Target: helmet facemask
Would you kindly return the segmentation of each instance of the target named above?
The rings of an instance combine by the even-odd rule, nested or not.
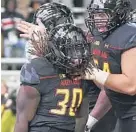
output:
[[[118,1],[112,0],[107,0],[104,2],[103,2],[99,0],[95,1],[96,0],[92,0],[92,1],[88,8],[87,7],[88,13],[89,15],[87,19],[85,19],[86,26],[87,26],[92,34],[93,35],[97,36],[101,35],[104,39],[106,37],[113,31],[118,27],[125,23],[127,21],[131,7],[130,4],[130,2],[125,2],[121,0],[116,0]]]
[[[67,25],[61,25],[59,26],[55,29],[54,30],[50,39],[51,39],[51,43],[49,45],[50,48],[49,49],[51,50],[52,54],[50,59],[52,63],[60,69],[66,74],[70,74],[69,75],[74,73],[79,74],[81,74],[85,69],[86,68],[89,61],[89,57],[90,55],[89,50],[89,46],[87,43],[85,36],[84,37],[82,30],[70,24],[65,24]]]
[[[106,33],[110,30],[112,30],[113,26],[112,28],[111,24],[114,25],[114,22],[112,22],[112,18],[113,18],[111,11],[112,13],[112,11],[108,9],[101,9],[103,10],[99,9],[98,10],[96,9],[94,10],[88,10],[89,14],[89,17],[86,19],[85,20],[86,26],[88,27],[92,34],[93,35],[97,36],[98,35],[103,35],[108,34]]]

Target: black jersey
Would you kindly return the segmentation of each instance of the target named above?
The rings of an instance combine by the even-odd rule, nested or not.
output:
[[[104,40],[106,41],[101,40],[101,38],[98,38],[96,42],[92,44],[92,54],[93,52],[95,62],[99,67],[101,69],[104,71],[113,73],[114,74],[120,74],[122,73],[121,68],[121,56],[123,52],[130,49],[134,47],[136,47],[136,23],[127,23],[115,30],[109,37]],[[135,96],[131,96],[124,94],[115,92],[111,90],[107,89],[106,88],[106,92],[111,102],[113,107],[115,110],[118,117],[125,118],[135,115],[136,115],[136,94]]]
[[[85,93],[85,89],[81,88],[81,81],[77,80],[71,80],[67,78],[64,74],[58,73],[58,70],[55,70],[51,63],[46,59],[44,58],[39,58],[35,59],[32,59],[31,62],[24,65],[21,70],[21,79],[22,85],[29,85],[38,90],[40,94],[41,98],[40,102],[37,109],[36,114],[32,121],[30,123],[30,127],[32,128],[34,127],[45,126],[43,125],[55,127],[60,129],[71,130],[73,131],[75,126],[75,114],[77,110],[82,102],[82,99]]]
[[[88,80],[84,80],[85,86],[83,87],[86,87],[86,90],[88,94],[89,104],[89,111],[91,111],[94,107],[97,101],[97,99],[101,90],[101,89],[97,87],[93,81]]]
[[[85,86],[88,91],[89,105],[89,111],[91,111],[95,105],[100,92],[101,91],[100,88],[97,87],[93,81],[89,80],[84,80],[84,82],[86,86]],[[86,36],[87,42],[91,44],[93,43],[94,39],[95,38],[91,35],[92,34],[87,31],[84,31],[84,32]]]

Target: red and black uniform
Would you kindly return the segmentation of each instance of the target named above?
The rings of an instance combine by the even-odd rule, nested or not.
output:
[[[22,85],[27,85],[31,86],[37,90],[40,94],[41,99],[39,104],[35,115],[29,125],[29,132],[35,132],[33,131],[40,132],[74,132],[75,124],[75,115],[77,110],[80,106],[82,102],[82,100],[85,94],[85,88],[81,88],[81,81],[75,81],[68,79],[65,75],[54,69],[53,65],[46,59],[44,58],[39,58],[31,60],[31,62],[24,65],[23,66],[21,70],[21,79]]]
[[[123,25],[117,29],[109,36],[103,41],[101,38],[95,38],[98,40],[97,43],[93,43],[92,48],[92,52],[95,58],[95,61],[98,65],[101,70],[115,74],[120,74],[122,73],[121,68],[121,55],[126,51],[132,48],[136,47],[136,24],[134,23],[128,23]],[[107,94],[111,102],[112,106],[115,111],[116,115],[119,120],[119,127],[117,132],[135,132],[136,130],[136,95],[132,96],[116,92],[107,88],[105,88]]]

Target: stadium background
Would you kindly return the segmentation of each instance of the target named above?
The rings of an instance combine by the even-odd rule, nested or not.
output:
[[[15,105],[16,93],[20,83],[19,79],[19,75],[21,66],[25,63],[26,59],[25,58],[25,46],[26,40],[19,39],[17,35],[13,37],[13,33],[11,37],[6,37],[4,36],[4,32],[6,32],[7,28],[12,28],[12,33],[16,32],[15,24],[11,26],[9,20],[8,22],[9,19],[5,21],[6,16],[4,16],[4,20],[2,17],[1,20],[2,23],[1,28],[1,78],[1,120],[2,132],[13,132],[14,125],[15,119],[15,113],[16,113],[15,109]],[[16,11],[20,13],[23,17],[19,18],[31,22],[32,20],[32,15],[34,10],[38,7],[40,3],[52,2],[59,2],[63,3],[69,7],[72,11],[74,15],[75,24],[80,27],[84,30],[86,30],[85,24],[84,23],[84,19],[86,16],[86,8],[90,1],[91,0],[17,0],[17,6]],[[1,0],[1,13],[3,13],[6,11],[5,6],[5,2],[6,0]],[[9,1],[14,1],[12,0],[7,0]],[[9,23],[8,27],[4,27],[8,25]],[[7,42],[11,42],[12,43],[7,43]]]

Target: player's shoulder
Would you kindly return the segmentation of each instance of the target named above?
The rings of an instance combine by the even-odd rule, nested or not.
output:
[[[110,35],[108,39],[107,39],[110,44],[117,49],[122,50],[126,50],[131,48],[136,47],[136,23],[127,23],[123,25],[117,29]]]
[[[130,23],[127,23],[121,26],[118,30],[119,34],[120,33],[126,32],[124,33],[129,36],[130,35],[136,34],[136,23],[128,22]],[[125,37],[125,36],[124,35],[124,37]]]
[[[40,77],[45,76],[49,76],[55,74],[55,70],[54,69],[50,62],[47,62],[49,61],[45,58],[36,58],[34,59],[33,59],[29,62],[26,63],[22,66],[20,76],[20,80],[22,83],[35,84],[39,84],[40,82]]]
[[[36,58],[31,60],[31,66],[34,67],[34,68],[40,76],[47,76],[51,75],[56,74],[56,71],[53,66],[46,58],[42,57],[38,58]]]
[[[135,28],[136,30],[136,23],[132,22],[130,22],[125,24],[124,25],[124,26],[129,28],[130,29],[135,31],[136,33]]]

